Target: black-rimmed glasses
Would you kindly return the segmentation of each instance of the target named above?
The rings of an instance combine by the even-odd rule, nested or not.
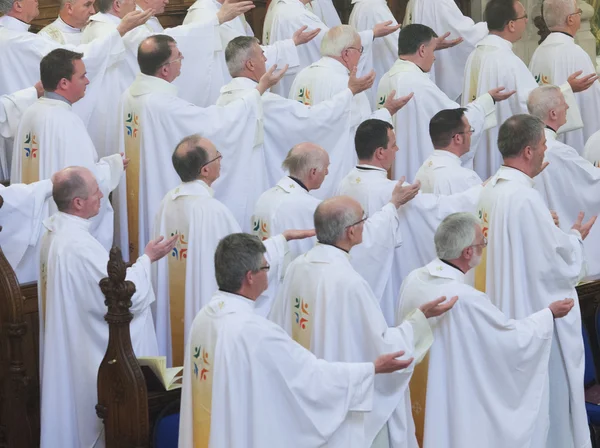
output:
[[[347,226],[345,227],[348,228],[349,228],[357,225],[362,223],[368,219],[367,213],[363,212],[363,218],[360,220],[354,223]]]

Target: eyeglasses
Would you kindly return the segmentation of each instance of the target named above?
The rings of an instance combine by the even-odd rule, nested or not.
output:
[[[263,266],[262,265],[259,269],[260,272],[262,270],[268,272],[270,269],[270,265],[266,264],[268,265]]]
[[[360,49],[355,47],[347,47],[346,50],[348,50],[353,49],[357,51],[361,54],[363,53],[364,49],[363,45],[362,47],[361,45]]]
[[[470,247],[487,247],[488,241],[486,237],[483,237],[483,239],[482,243],[478,244],[475,244]]]
[[[201,165],[200,169],[201,169],[207,165],[217,160],[222,158],[223,157],[221,153],[218,150],[217,152],[218,156],[208,161],[202,165]]]
[[[347,226],[345,227],[348,228],[349,228],[362,223],[368,219],[367,213],[363,212],[363,218],[360,220],[354,223]]]
[[[568,17],[575,15],[581,15],[582,13],[582,9],[578,8],[576,12],[569,14]]]
[[[468,132],[469,134],[473,134],[475,131],[475,129],[471,127],[470,127],[469,131],[466,131],[456,132],[453,136],[460,134],[466,134]]]
[[[528,18],[528,14],[524,14],[523,16],[519,17],[516,18],[511,21],[514,21],[520,20],[522,19],[526,19]]]
[[[165,62],[166,63],[161,64],[161,67],[165,65],[170,65],[168,64],[174,63],[180,61],[181,61],[185,58],[183,57],[185,56],[181,55],[179,57],[173,60]]]

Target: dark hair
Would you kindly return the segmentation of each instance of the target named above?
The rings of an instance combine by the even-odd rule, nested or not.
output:
[[[96,0],[95,3],[96,9],[97,7],[98,12],[105,13],[106,13],[112,9],[112,7],[114,0]]]
[[[71,80],[74,73],[74,60],[82,60],[83,54],[60,48],[59,48],[52,51],[42,58],[40,65],[40,77],[44,90],[52,92],[56,90],[61,79]]]
[[[503,31],[506,26],[511,20],[515,20],[517,17],[514,4],[516,3],[516,0],[490,0],[485,7],[484,15],[484,19],[487,23],[488,29],[491,31]]]
[[[425,25],[419,24],[410,24],[401,29],[398,40],[398,55],[408,55],[416,53],[422,44],[427,44],[434,38],[438,37],[434,30]]]
[[[70,171],[67,176],[59,178],[59,181],[53,183],[52,191],[52,195],[57,207],[58,211],[64,212],[68,212],[74,199],[78,197],[86,200],[89,196],[87,184],[83,176],[78,171]]]
[[[460,132],[464,131],[464,124],[462,118],[466,109],[464,108],[459,108],[455,109],[449,109],[440,111],[430,120],[429,127],[429,132],[434,148],[444,148],[449,145],[454,135]]]
[[[170,43],[176,43],[175,39],[170,36],[162,34],[158,34],[149,37],[143,41],[138,48],[138,53],[137,58],[141,73],[151,76],[154,76],[160,67],[167,62],[171,55]],[[148,51],[144,51],[142,48],[146,42],[151,41],[154,44],[152,50]]]
[[[528,114],[514,115],[507,119],[500,127],[497,142],[499,150],[504,159],[517,157],[527,146],[535,146],[541,139],[544,133],[544,123],[538,118]]]
[[[197,143],[201,137],[196,134],[184,138],[177,146],[172,156],[172,162],[175,170],[179,176],[182,182],[190,182],[197,179],[202,167],[208,160],[208,151]],[[182,155],[178,152],[185,144],[186,148],[182,150]]]
[[[389,129],[393,129],[393,126],[389,122],[377,119],[368,119],[360,124],[356,130],[355,139],[355,148],[359,160],[368,160],[372,158],[377,148],[381,147],[386,148],[389,142],[387,131]]]

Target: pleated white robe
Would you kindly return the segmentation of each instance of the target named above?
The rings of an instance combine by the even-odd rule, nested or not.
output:
[[[432,117],[441,110],[461,107],[436,86],[427,73],[423,72],[419,66],[409,61],[397,59],[393,66],[382,78],[378,87],[378,95],[380,107],[392,90],[396,90],[396,96],[405,96],[413,92],[414,96],[407,104],[394,115],[393,120],[396,136],[397,145],[400,149],[397,155],[392,171],[395,179],[405,175],[408,180],[412,180],[423,163],[433,152],[434,148],[429,134],[429,123]],[[475,152],[477,142],[481,137],[484,130],[497,123],[486,117],[493,117],[495,106],[492,97],[484,91],[480,96],[466,106],[466,115],[475,132],[472,136],[471,151],[462,157],[462,163],[466,166],[470,166]]]
[[[451,99],[458,102],[462,91],[462,85],[464,77],[464,67],[471,52],[475,49],[475,45],[488,34],[487,22],[476,23],[469,17],[463,15],[458,6],[453,0],[410,0],[406,12],[404,24],[416,23],[425,25],[431,28],[440,36],[447,32],[451,33],[448,39],[463,38],[463,42],[454,47],[436,52],[436,60],[430,72],[432,79],[440,89]]]
[[[582,69],[582,76],[596,73],[594,66],[588,54],[578,45],[574,41],[573,37],[560,32],[552,32],[535,51],[529,64],[529,68],[539,85],[551,84],[558,85],[565,83],[570,75]],[[578,153],[582,154],[586,142],[591,135],[600,129],[600,82],[595,82],[590,88],[583,92],[573,93],[583,122],[583,128],[566,132],[560,135],[559,140],[567,145],[576,149]]]
[[[59,212],[46,220],[44,224],[48,230],[42,240],[40,275],[38,287],[40,318],[41,436],[41,448],[93,448],[104,447],[103,424],[96,414],[98,369],[106,351],[109,337],[108,325],[104,319],[107,309],[98,282],[107,276],[108,253],[89,232],[91,221]],[[136,356],[157,356],[157,346],[150,305],[155,300],[150,278],[150,259],[144,254],[127,271],[126,280],[132,281],[136,288],[130,310],[134,316],[129,326],[132,344]]]
[[[372,112],[366,93],[362,92],[354,97],[349,108],[350,113],[349,124],[345,132],[335,135],[335,146],[322,144],[329,154],[330,160],[329,173],[319,190],[315,191],[315,196],[324,199],[330,197],[341,180],[357,161],[354,143],[354,139],[357,127],[364,121],[370,118],[375,118],[390,122],[392,118],[386,108]],[[317,105],[332,98],[347,88],[349,77],[348,69],[338,61],[329,57],[323,57],[300,72],[294,81],[288,97],[308,105]]]
[[[583,157],[597,167],[600,167],[600,131],[597,131],[587,140],[584,149]]]
[[[358,363],[328,363],[317,358],[294,341],[278,326],[253,312],[254,303],[245,297],[217,290],[212,300],[198,315],[193,323],[185,361],[179,439],[179,448],[213,447],[248,448],[283,447],[310,448],[327,445],[332,448],[349,446],[332,443],[332,437],[340,427],[347,424],[358,415],[373,410],[374,380],[375,376],[372,362]]]
[[[398,327],[389,327],[368,284],[352,267],[347,253],[333,246],[317,244],[312,250],[296,259],[289,267],[270,316],[271,320],[278,324],[299,343],[320,358],[330,361],[355,362],[365,362],[385,353],[404,350],[406,357],[422,358],[433,341],[429,325],[419,309]],[[387,422],[395,409],[406,407],[404,397],[413,369],[412,363],[408,368],[385,376],[377,377],[375,383],[373,410],[367,414],[354,415],[351,421],[340,427],[332,439],[329,446],[370,447],[380,432],[384,442],[378,441],[376,446],[390,446],[386,439],[409,440],[412,434],[406,432],[406,423],[398,425]]]
[[[557,228],[540,194],[532,186],[534,181],[521,171],[503,166],[484,187],[478,207],[483,233],[488,238],[488,246],[484,250],[481,264],[476,269],[475,287],[486,293],[497,307],[509,318],[522,319],[548,306],[551,302],[567,298],[575,298],[575,306],[569,314],[556,322],[549,364],[549,387],[545,392],[531,447],[560,448],[591,447],[584,400],[584,355],[581,316],[575,288],[582,270],[583,258],[583,247],[579,232],[571,230],[567,233]]]
[[[548,307],[520,320],[509,319],[492,304],[489,297],[465,283],[466,275],[437,258],[425,266],[412,272],[403,282],[397,318],[399,322],[414,309],[441,296],[460,297],[452,310],[439,318],[432,325],[434,341],[429,351],[428,372],[425,379],[426,389],[424,448],[485,448],[530,447],[532,430],[539,415],[543,392],[548,380],[547,369],[554,325],[552,314]]]
[[[206,108],[197,107],[176,96],[177,88],[167,81],[140,73],[123,95],[119,107],[120,127],[120,147],[131,160],[125,175],[126,181],[121,184],[118,198],[119,240],[122,248],[129,248],[129,256],[134,258],[140,254],[150,239],[151,226],[160,202],[167,192],[179,185],[180,180],[172,165],[172,154],[180,140],[189,135],[198,133],[212,141],[223,156],[221,176],[214,186],[217,198],[228,206],[240,224],[244,221],[244,212],[250,197],[248,186],[263,179],[263,169],[259,159],[256,163],[256,154],[252,151],[260,102],[260,96],[257,90],[251,91],[243,98],[225,107],[213,106]]]
[[[77,46],[82,44],[82,30],[77,28],[72,27],[63,21],[59,16],[56,20],[42,28],[39,32],[39,35],[63,45],[67,44]]]
[[[449,195],[463,192],[476,185],[483,182],[476,172],[469,168],[462,166],[460,157],[446,150],[434,150],[419,169],[415,177],[415,181],[421,181],[421,186],[420,191],[423,193],[429,193],[445,195]]]

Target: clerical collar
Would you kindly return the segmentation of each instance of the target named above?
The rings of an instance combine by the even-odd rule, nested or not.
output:
[[[547,125],[546,124],[545,128],[552,131],[553,131],[556,135],[557,131],[551,127]]]
[[[299,185],[305,190],[308,192],[309,192],[308,188],[306,187],[304,183],[297,178],[292,176],[287,176]]]
[[[64,102],[71,106],[73,104],[61,95],[54,92],[45,91],[44,93],[44,97],[48,99],[56,100]]]
[[[384,168],[378,167],[372,165],[366,164],[360,164],[356,166],[356,169],[368,171],[378,171],[387,172]]]
[[[333,247],[342,251],[346,253],[347,255],[350,252],[337,246],[332,244],[325,243],[318,241],[318,244],[329,246]]]
[[[254,306],[255,300],[240,294],[236,292],[228,291],[225,289],[221,288],[220,287],[218,291],[235,296],[245,299],[254,303],[253,304]]]
[[[566,32],[562,31],[556,31],[554,32],[561,33],[568,36],[572,38],[574,38],[574,36]]]
[[[405,60],[399,57],[399,59],[403,61],[404,62],[409,62],[413,64],[420,69],[422,73],[428,73],[422,69],[419,65],[411,61],[407,60]]]
[[[464,274],[467,274],[454,264],[446,260],[442,259],[439,260],[446,264],[456,269]]]

